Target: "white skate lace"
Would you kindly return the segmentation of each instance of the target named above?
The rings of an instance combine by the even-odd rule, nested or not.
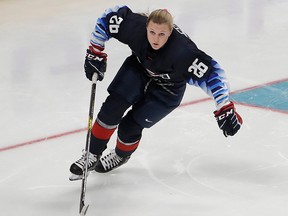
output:
[[[104,169],[106,170],[111,169],[116,167],[121,163],[123,159],[116,154],[115,151],[110,152],[108,155],[102,157],[101,159],[101,162],[103,166]]]
[[[88,153],[88,168],[95,164],[97,160],[97,159],[96,155],[92,154],[93,153]],[[81,168],[83,168],[85,164],[86,153],[87,152],[83,150],[83,153],[80,159],[75,162],[77,164],[81,166]]]

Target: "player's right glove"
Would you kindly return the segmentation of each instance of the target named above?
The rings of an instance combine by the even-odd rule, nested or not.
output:
[[[215,111],[214,114],[218,124],[219,128],[222,130],[225,137],[230,136],[232,136],[237,133],[241,126],[243,121],[242,120],[241,116],[237,113],[233,102],[230,102],[230,103],[224,106],[219,110]]]
[[[99,52],[94,49],[90,46],[87,50],[84,67],[86,75],[86,77],[90,80],[92,80],[92,77],[94,73],[97,73],[98,75],[98,80],[101,81],[102,81],[104,77],[104,73],[106,72],[107,62],[107,54],[100,51]]]

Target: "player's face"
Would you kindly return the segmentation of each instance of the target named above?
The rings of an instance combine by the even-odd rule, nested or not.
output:
[[[147,37],[149,42],[151,46],[154,50],[157,50],[164,46],[168,39],[171,34],[172,30],[170,29],[169,25],[165,24],[157,24],[151,21],[150,21],[147,26]]]

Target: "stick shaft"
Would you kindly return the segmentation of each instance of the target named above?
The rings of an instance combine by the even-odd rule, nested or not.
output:
[[[90,145],[90,140],[93,122],[94,109],[95,101],[96,89],[97,75],[95,72],[92,78],[92,83],[90,99],[89,113],[88,122],[88,127],[86,141],[85,149],[86,153],[85,162],[85,167],[83,171],[82,183],[81,187],[80,206],[79,211],[80,215],[85,215],[89,205],[87,206],[85,206],[85,201],[86,189],[88,173],[88,160]]]

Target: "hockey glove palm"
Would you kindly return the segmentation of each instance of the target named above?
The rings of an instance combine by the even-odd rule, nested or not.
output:
[[[233,102],[231,102],[227,105],[223,106],[220,110],[214,111],[214,115],[217,121],[219,128],[222,130],[225,137],[230,136],[232,136],[237,133],[241,126],[243,121],[242,120],[241,116],[237,113]]]
[[[104,77],[104,73],[106,72],[107,62],[107,54],[99,51],[100,52],[97,52],[91,48],[89,49],[87,49],[87,50],[84,67],[86,75],[86,77],[90,80],[92,80],[92,77],[94,73],[97,73],[98,75],[98,80],[101,81],[102,81]]]

